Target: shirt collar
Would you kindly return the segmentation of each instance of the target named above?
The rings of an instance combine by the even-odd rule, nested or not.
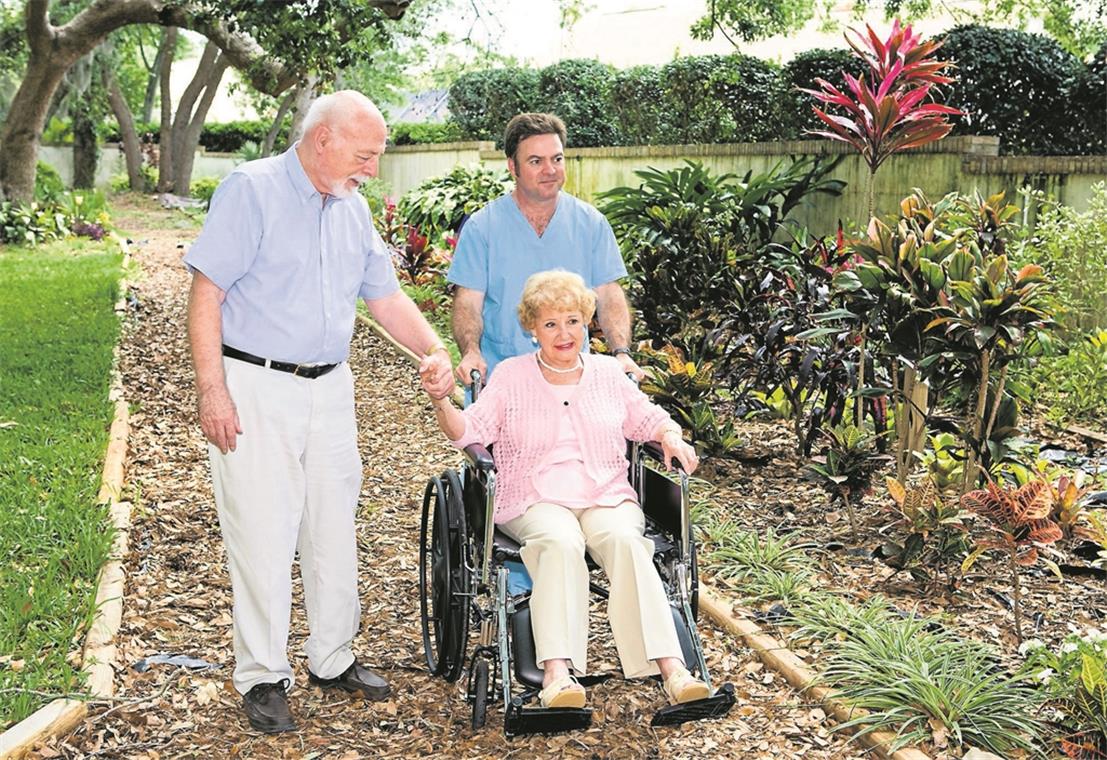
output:
[[[294,188],[298,195],[305,201],[320,197],[320,193],[314,186],[308,177],[296,150],[299,145],[299,140],[284,153],[285,167]]]

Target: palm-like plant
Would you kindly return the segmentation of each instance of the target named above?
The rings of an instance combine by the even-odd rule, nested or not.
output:
[[[951,64],[933,58],[941,43],[937,40],[923,41],[913,33],[910,25],[902,27],[897,19],[888,38],[882,41],[868,25],[865,36],[853,29],[844,36],[855,54],[869,69],[869,79],[843,74],[849,93],[845,93],[824,79],[815,78],[820,90],[800,89],[826,105],[836,107],[844,113],[829,113],[815,106],[814,113],[830,130],[811,130],[813,134],[854,145],[870,169],[869,198],[869,217],[873,214],[873,176],[887,158],[900,151],[934,142],[948,134],[953,127],[946,117],[961,114],[958,109],[927,100],[934,86],[954,82],[953,78],[944,74]]]
[[[1001,549],[1007,551],[1014,595],[1014,615],[1017,640],[1022,643],[1021,614],[1021,589],[1018,572],[1019,566],[1031,566],[1039,560],[1039,547],[1054,543],[1063,537],[1062,530],[1050,517],[1054,499],[1052,488],[1047,481],[1038,479],[1027,483],[1015,490],[1006,490],[991,482],[983,489],[972,491],[962,496],[961,503],[964,508],[986,518],[991,525],[993,536],[979,541],[976,548],[964,561],[961,569],[966,572],[986,550]],[[1052,568],[1059,576],[1059,570],[1052,564]]]
[[[829,444],[824,454],[813,457],[807,467],[816,476],[833,500],[840,500],[845,504],[854,541],[858,538],[857,521],[853,502],[870,489],[872,478],[875,472],[891,458],[878,453],[874,449],[875,436],[852,424],[840,424],[825,433]]]

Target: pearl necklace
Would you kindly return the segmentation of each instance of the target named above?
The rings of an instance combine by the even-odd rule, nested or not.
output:
[[[556,368],[543,361],[540,350],[536,355],[538,363],[543,367],[554,373],[563,374],[571,373],[583,368],[583,363],[580,354],[577,355],[577,362],[573,367],[566,369],[562,369]]]

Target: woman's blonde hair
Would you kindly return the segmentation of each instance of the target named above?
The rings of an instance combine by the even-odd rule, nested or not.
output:
[[[578,310],[586,324],[590,322],[595,312],[596,300],[595,293],[587,288],[582,278],[577,274],[563,270],[550,270],[531,275],[526,281],[517,311],[519,322],[525,330],[533,330],[539,311],[545,308],[552,308],[568,311]]]

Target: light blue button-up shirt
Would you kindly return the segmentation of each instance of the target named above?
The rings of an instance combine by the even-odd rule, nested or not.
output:
[[[380,299],[400,289],[391,256],[373,223],[366,201],[357,192],[345,199],[328,198],[326,202],[307,177],[294,146],[284,154],[243,164],[226,177],[216,190],[202,232],[184,257],[184,262],[213,281],[226,295],[221,311],[224,344],[272,360],[299,363],[338,363],[347,358],[355,320],[357,298]]]

